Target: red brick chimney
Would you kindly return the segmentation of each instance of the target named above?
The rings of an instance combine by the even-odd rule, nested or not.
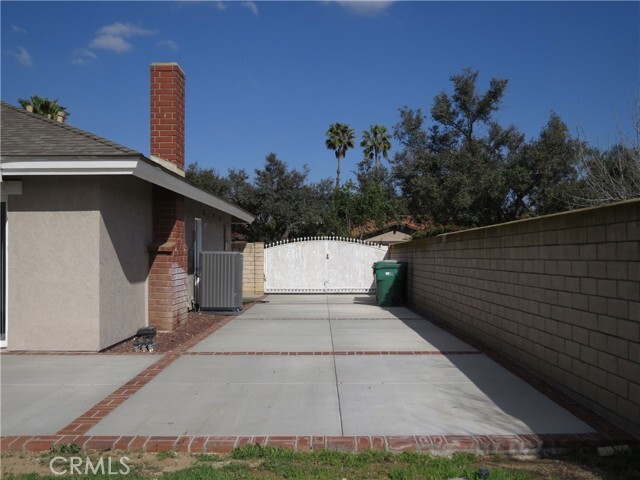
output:
[[[152,63],[151,68],[151,84],[150,133],[151,137],[150,148],[151,158],[156,161],[184,176],[185,159],[184,150],[185,102],[185,74],[177,63]]]
[[[184,196],[155,185],[153,189],[153,243],[149,246],[150,260],[150,269],[148,285],[149,293],[149,325],[154,326],[159,330],[170,331],[176,328],[186,317],[189,305],[187,287],[187,267],[188,249],[185,243],[184,220]],[[176,173],[184,177],[185,74],[176,63],[155,63],[151,65],[150,151],[152,159]]]

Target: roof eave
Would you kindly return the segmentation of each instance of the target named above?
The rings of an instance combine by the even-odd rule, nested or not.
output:
[[[0,156],[0,177],[47,175],[130,175],[167,189],[231,215],[233,223],[252,223],[256,217],[237,206],[192,185],[179,175],[170,171],[142,155],[130,155],[125,154],[110,156],[58,156],[48,157],[26,156]]]

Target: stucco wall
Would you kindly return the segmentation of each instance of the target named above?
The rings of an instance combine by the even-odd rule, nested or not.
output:
[[[565,213],[451,234],[395,245],[390,248],[391,259],[408,261],[408,298],[411,306],[489,345],[523,364],[606,416],[637,433],[640,429],[640,199],[614,205]]]
[[[99,346],[99,259],[97,255],[100,239],[99,231],[100,217],[98,210],[100,200],[99,189],[100,178],[61,177],[51,178],[28,177],[23,180],[23,195],[11,196],[8,207],[8,264],[9,272],[8,319],[8,350],[97,350]]]
[[[202,251],[231,251],[231,216],[218,210],[190,199],[185,199],[185,241],[189,249],[188,271],[189,295],[192,306],[194,301],[194,261],[193,256],[194,236],[195,218],[200,218],[202,221]]]
[[[139,328],[147,325],[148,314],[147,279],[149,268],[149,254],[146,247],[152,242],[152,197],[151,184],[132,177],[111,176],[101,177],[100,188],[100,314],[100,350],[127,338],[133,336]]]

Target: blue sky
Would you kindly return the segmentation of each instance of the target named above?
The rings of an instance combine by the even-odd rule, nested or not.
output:
[[[467,66],[480,71],[480,85],[486,87],[491,77],[510,79],[499,120],[503,125],[514,124],[529,138],[537,136],[554,109],[573,130],[580,128],[591,142],[605,148],[616,141],[617,122],[628,128],[630,105],[638,98],[640,81],[640,2],[114,2],[1,2],[1,98],[10,103],[34,94],[56,98],[72,113],[68,123],[149,154],[149,64],[160,61],[178,61],[187,76],[187,161],[225,173],[229,167],[253,170],[263,165],[265,155],[272,151],[292,166],[310,165],[312,181],[335,176],[335,157],[324,146],[324,134],[330,122],[348,122],[358,133],[376,123],[392,128],[399,118],[398,109],[403,106],[429,111],[434,96],[443,90],[451,91],[449,78]],[[344,179],[362,156],[359,148],[349,151],[343,166]]]

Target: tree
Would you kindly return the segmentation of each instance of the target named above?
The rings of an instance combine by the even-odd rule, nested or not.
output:
[[[331,226],[331,221],[333,186],[329,178],[316,183],[307,183],[308,171],[306,165],[302,170],[290,169],[286,163],[277,158],[276,154],[271,153],[266,156],[264,167],[255,171],[254,179],[250,182],[249,175],[243,170],[230,169],[226,177],[219,174],[213,169],[200,168],[197,163],[189,166],[186,172],[186,180],[192,184],[226,200],[232,202],[255,215],[253,224],[233,224],[234,231],[243,235],[250,241],[260,241],[271,242],[292,237],[325,235]]]
[[[216,170],[212,168],[205,169],[200,167],[198,163],[190,164],[185,172],[185,179],[190,183],[208,192],[225,199],[230,199],[230,184],[228,179],[218,174]]]
[[[346,155],[347,150],[354,147],[355,131],[347,124],[336,123],[331,124],[326,134],[325,144],[327,148],[334,151],[337,160],[336,187],[337,189],[340,184],[341,161]]]
[[[581,143],[571,137],[567,126],[556,113],[552,112],[546,125],[542,130],[538,138],[522,146],[516,154],[511,157],[506,169],[506,177],[509,191],[505,209],[507,219],[516,219],[530,215],[542,215],[569,209],[577,186],[578,171],[577,166],[577,153],[581,147]]]
[[[394,129],[395,136],[403,148],[394,157],[394,176],[410,209],[409,213],[417,217],[426,217],[438,223],[469,226],[490,224],[503,220],[503,205],[507,190],[504,177],[504,169],[508,159],[521,145],[523,138],[514,127],[503,128],[493,120],[493,113],[499,108],[508,80],[492,79],[488,91],[478,94],[476,87],[478,73],[466,68],[462,73],[452,76],[453,92],[450,96],[444,91],[435,97],[431,111],[431,117],[434,123],[428,130],[423,130],[424,116],[421,111],[404,108],[400,111],[401,119]]]
[[[272,152],[266,156],[264,168],[255,170],[254,190],[253,195],[255,220],[251,226],[255,234],[255,239],[267,242],[286,239],[292,237],[316,235],[323,229],[325,216],[329,209],[330,201],[328,186],[327,182],[316,185],[306,183],[309,171],[306,164],[302,171],[291,169]]]
[[[363,132],[363,139],[359,146],[364,147],[364,153],[365,157],[374,160],[374,169],[378,170],[380,163],[381,154],[383,158],[388,159],[388,152],[391,147],[391,136],[387,131],[386,126],[376,125],[372,125],[369,130]]]
[[[58,103],[58,99],[50,100],[47,98],[34,95],[27,99],[18,98],[18,101],[25,110],[32,108],[33,113],[52,119],[57,120],[60,115],[61,121],[65,121],[70,114],[67,112],[66,108]]]
[[[626,134],[623,129],[619,126],[619,136],[617,144],[603,152],[582,144],[577,156],[581,175],[580,183],[582,191],[574,196],[573,204],[578,207],[598,205],[640,197],[640,102],[637,101],[631,111],[633,130],[630,134]]]

